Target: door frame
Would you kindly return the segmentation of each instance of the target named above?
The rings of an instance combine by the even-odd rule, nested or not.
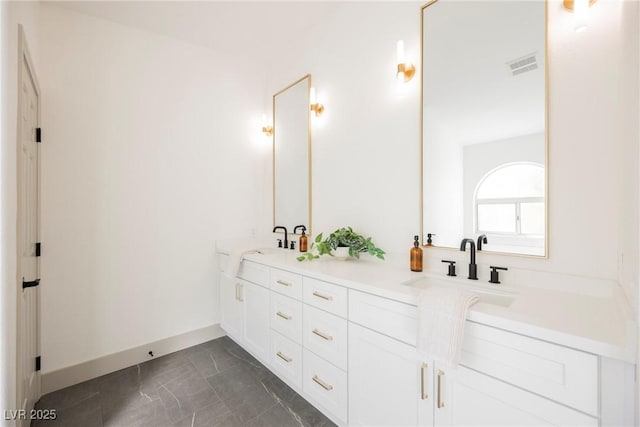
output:
[[[21,359],[22,301],[23,290],[22,285],[23,274],[22,267],[22,254],[24,249],[22,243],[22,232],[23,220],[22,203],[25,196],[22,192],[22,168],[23,160],[21,143],[24,133],[31,131],[23,129],[21,116],[24,103],[22,87],[24,82],[23,73],[28,72],[32,80],[37,97],[37,127],[40,127],[41,119],[41,93],[23,26],[18,24],[18,85],[17,98],[18,102],[17,119],[17,151],[16,155],[17,195],[16,242],[17,259],[16,278],[16,361],[16,403],[21,410],[24,398],[25,399],[22,381],[24,367]],[[37,186],[36,241],[40,241],[41,223],[41,161],[40,144],[37,144]],[[38,354],[40,351],[40,315],[41,311],[40,304],[40,287],[36,287],[33,291],[37,292],[36,321]],[[36,372],[36,377],[38,393],[38,399],[40,392],[40,372]],[[37,259],[36,266],[36,276],[40,279],[40,263]],[[21,420],[18,424],[29,425],[30,420]]]

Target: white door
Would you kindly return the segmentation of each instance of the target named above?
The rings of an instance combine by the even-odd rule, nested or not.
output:
[[[232,279],[220,272],[221,313],[221,327],[226,331],[228,335],[234,338],[237,342],[242,342],[243,330],[243,315],[242,286],[238,278]]]
[[[242,283],[241,296],[244,302],[244,341],[246,346],[254,355],[264,361],[269,360],[270,346],[270,293],[269,289],[254,284],[249,282],[243,281]]]
[[[433,424],[433,364],[429,361],[421,361],[414,347],[357,325],[349,323],[349,424],[356,426],[428,426]]]
[[[597,419],[493,378],[459,365],[454,371],[436,368],[436,372],[441,372],[439,392],[436,378],[436,397],[435,422],[436,426],[591,426],[598,426]]]
[[[19,51],[21,55],[18,102],[19,106],[17,167],[18,171],[18,285],[17,311],[18,315],[17,352],[17,394],[22,409],[30,412],[40,395],[40,374],[36,367],[36,359],[39,355],[40,330],[39,321],[40,288],[36,285],[39,281],[39,259],[36,255],[36,244],[39,240],[39,145],[36,141],[36,130],[39,126],[39,91],[22,28],[20,26]]]

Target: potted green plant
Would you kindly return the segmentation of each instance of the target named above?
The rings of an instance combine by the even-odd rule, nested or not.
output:
[[[327,255],[333,256],[345,259],[349,256],[354,257],[359,259],[361,253],[367,253],[380,259],[384,259],[385,252],[374,244],[371,237],[365,237],[353,231],[352,227],[346,227],[335,230],[327,237],[323,239],[323,233],[318,234],[310,247],[310,251],[305,254],[298,257],[298,261],[318,259],[320,256]],[[345,252],[344,254],[338,254],[341,250]]]

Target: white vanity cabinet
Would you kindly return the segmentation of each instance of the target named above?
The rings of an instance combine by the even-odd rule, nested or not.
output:
[[[269,327],[269,321],[270,309],[269,305],[270,295],[268,277],[269,272],[267,267],[257,263],[243,261],[237,277],[231,278],[220,272],[221,318],[221,327],[237,342],[246,347],[249,351],[262,360],[266,360],[270,352]]]
[[[266,256],[256,261],[244,260],[236,278],[220,275],[221,325],[229,335],[317,408],[339,425],[364,426],[502,426],[525,425],[548,426],[613,426],[633,424],[634,366],[628,363],[507,330],[503,326],[466,321],[459,367],[455,369],[443,366],[418,353],[416,346],[418,308],[409,301],[382,297],[366,284],[355,286],[339,279],[333,284],[330,276],[298,268],[288,269],[286,263],[272,263]],[[227,256],[221,253],[220,264],[222,269]]]
[[[598,376],[596,356],[482,325],[467,322],[461,357],[461,365],[454,369],[447,368],[419,355],[415,347],[417,316],[416,307],[350,289],[349,294],[349,403],[349,420],[352,425],[377,425],[462,426],[565,425],[598,426]],[[401,336],[405,343],[395,338]],[[553,397],[554,401],[541,396]],[[581,411],[594,414],[589,416]]]

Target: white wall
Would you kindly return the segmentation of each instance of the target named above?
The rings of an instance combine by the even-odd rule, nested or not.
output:
[[[0,275],[2,285],[0,291],[0,409],[15,409],[19,406],[16,401],[16,304],[17,300],[16,227],[17,196],[16,177],[17,72],[18,68],[18,23],[23,25],[35,68],[39,71],[37,29],[40,5],[35,2],[15,3],[17,2],[0,2],[1,14],[0,32],[2,59],[0,74],[2,109],[1,119],[0,168]],[[2,425],[14,425],[11,421],[1,419]]]
[[[418,64],[420,3],[342,3],[339,14],[318,24],[326,29],[303,54],[280,60],[271,70],[269,86],[273,91],[306,72],[312,72],[316,88],[325,94],[326,115],[314,125],[313,146],[314,185],[313,208],[314,234],[348,224],[369,235],[384,249],[405,256],[411,246],[412,236],[419,231],[419,107],[417,78],[408,84],[408,96],[400,100],[394,96],[395,40],[404,39],[410,57]],[[599,1],[592,8],[590,27],[585,33],[574,33],[572,15],[564,10],[560,1],[549,2],[549,123],[550,145],[549,180],[549,259],[531,259],[481,253],[478,262],[615,280],[619,279],[619,258],[622,251],[637,252],[637,240],[623,246],[623,233],[637,228],[637,215],[627,215],[628,211],[637,212],[637,171],[626,161],[628,152],[637,152],[637,129],[631,129],[637,123],[637,96],[627,88],[637,86],[637,25],[637,2]],[[429,249],[426,268],[441,271],[443,258],[466,259],[469,254],[456,251]],[[625,288],[635,294],[635,284]],[[632,275],[637,284],[636,266]]]
[[[53,6],[43,4],[40,29],[43,105],[42,181],[43,185],[42,330],[43,371],[47,372],[190,331],[219,322],[215,253],[215,240],[252,232],[257,196],[255,164],[269,149],[258,139],[264,74],[260,67],[245,60]]]

